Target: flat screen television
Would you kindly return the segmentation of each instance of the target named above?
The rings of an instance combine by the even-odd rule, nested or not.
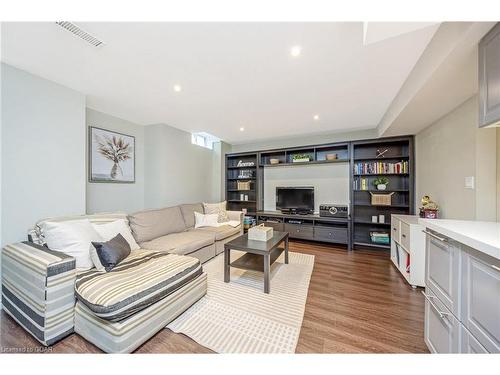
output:
[[[300,213],[314,213],[314,187],[276,187],[276,209],[283,212]]]

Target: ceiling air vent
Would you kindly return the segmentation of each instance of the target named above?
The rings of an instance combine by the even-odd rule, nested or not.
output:
[[[78,37],[95,47],[97,47],[105,43],[91,35],[76,25],[70,22],[69,22],[60,21],[55,23],[73,34]]]

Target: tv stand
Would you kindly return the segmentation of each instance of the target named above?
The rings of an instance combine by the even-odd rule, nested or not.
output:
[[[313,214],[313,211],[301,210],[289,209],[291,210],[282,210],[277,212],[280,212],[286,215],[309,215]]]
[[[350,236],[351,227],[349,218],[342,218],[320,217],[319,215],[311,213],[288,213],[277,211],[256,211],[256,219],[259,224],[264,223],[265,226],[273,227],[275,230],[288,232],[290,238],[293,238],[324,242],[347,245],[347,249],[351,250],[351,234]]]

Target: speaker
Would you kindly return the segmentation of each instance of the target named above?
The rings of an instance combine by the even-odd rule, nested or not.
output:
[[[328,217],[347,218],[348,216],[348,206],[346,205],[325,204],[321,204],[319,208],[319,213],[320,217]]]

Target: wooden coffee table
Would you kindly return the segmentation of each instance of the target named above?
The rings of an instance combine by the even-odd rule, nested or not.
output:
[[[258,271],[264,273],[264,293],[270,293],[270,268],[283,251],[285,252],[285,264],[288,264],[289,232],[284,232],[274,231],[273,236],[270,240],[264,241],[248,240],[248,233],[238,237],[224,245],[224,282],[230,282],[230,267],[248,270]],[[231,250],[239,250],[247,253],[233,262],[230,261],[230,254]],[[278,246],[284,242],[284,249]]]

